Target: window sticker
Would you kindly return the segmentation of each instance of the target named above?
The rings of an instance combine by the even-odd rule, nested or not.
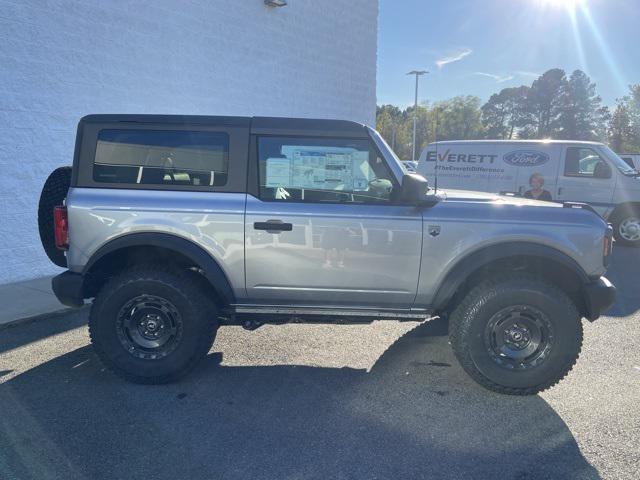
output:
[[[370,178],[369,153],[365,151],[357,151],[350,148],[291,146],[283,146],[282,153],[288,158],[267,158],[265,187],[276,187],[287,186],[298,189],[363,191],[367,189]]]

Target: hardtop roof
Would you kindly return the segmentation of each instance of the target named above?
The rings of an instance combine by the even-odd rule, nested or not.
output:
[[[293,135],[309,134],[314,135],[330,135],[362,137],[367,137],[366,128],[363,124],[348,120],[281,117],[273,117],[219,116],[183,115],[131,114],[92,114],[84,117],[80,120],[80,124],[87,123],[132,123],[155,124],[208,125],[217,125],[243,127],[251,127],[251,133],[258,134],[270,134]]]

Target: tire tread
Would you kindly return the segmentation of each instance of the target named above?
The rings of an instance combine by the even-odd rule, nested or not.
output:
[[[577,361],[583,344],[583,333],[580,316],[574,304],[565,293],[555,286],[537,279],[534,275],[524,274],[511,274],[497,279],[490,279],[475,286],[464,298],[451,314],[449,321],[449,336],[453,351],[465,371],[478,383],[488,389],[502,394],[515,395],[533,395],[554,386],[567,376]],[[485,376],[478,370],[469,354],[468,348],[465,342],[465,335],[470,321],[469,316],[473,314],[475,307],[486,298],[488,294],[499,294],[501,287],[517,282],[522,286],[528,286],[533,289],[540,289],[546,294],[555,298],[568,309],[567,316],[571,319],[576,319],[580,323],[578,328],[579,334],[577,352],[573,359],[560,367],[557,375],[544,382],[524,388],[504,386],[496,383]]]
[[[205,296],[200,285],[192,276],[184,274],[168,266],[163,266],[154,264],[144,265],[135,266],[110,279],[99,292],[92,304],[89,316],[89,334],[94,349],[101,362],[116,375],[130,382],[144,384],[161,384],[173,382],[184,376],[195,367],[208,352],[214,342],[218,327],[215,315],[217,309],[214,303]],[[177,371],[166,375],[150,376],[138,376],[126,371],[113,362],[96,337],[97,323],[97,316],[103,305],[118,289],[139,281],[150,281],[157,282],[176,290],[191,302],[197,316],[205,317],[211,315],[212,319],[206,323],[208,329],[198,335],[197,346],[187,363]]]

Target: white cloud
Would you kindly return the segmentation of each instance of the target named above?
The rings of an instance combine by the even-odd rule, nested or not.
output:
[[[535,72],[518,70],[519,71],[515,71],[516,74],[522,76],[534,77],[537,78],[541,76],[541,74]]]
[[[465,48],[451,55],[438,59],[435,63],[439,69],[445,65],[456,62],[461,60],[472,53],[474,51],[468,48]]]
[[[483,76],[494,79],[496,82],[501,83],[508,81],[513,79],[515,77],[513,75],[509,75],[503,76],[495,74],[488,73],[482,72],[476,72],[473,74]]]

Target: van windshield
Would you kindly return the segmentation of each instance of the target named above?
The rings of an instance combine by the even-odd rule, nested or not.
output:
[[[618,170],[625,175],[632,176],[639,175],[639,172],[630,166],[608,146],[602,144],[601,148],[604,152],[609,160],[615,165]]]

